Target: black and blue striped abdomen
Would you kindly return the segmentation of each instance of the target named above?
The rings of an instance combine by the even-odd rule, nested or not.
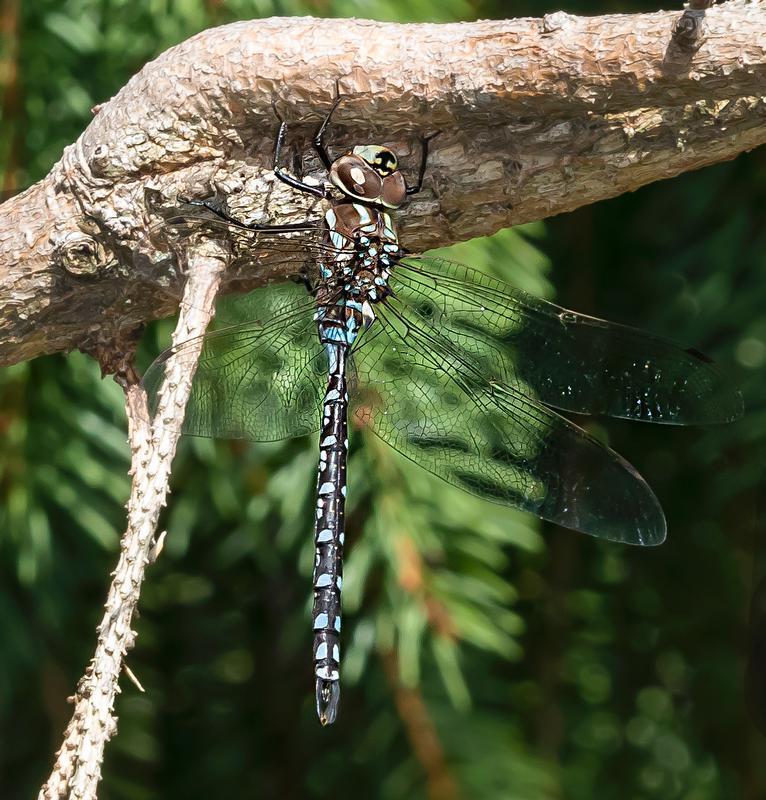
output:
[[[329,209],[325,216],[330,240],[334,248],[333,258],[320,262],[321,281],[316,293],[318,334],[327,354],[328,382],[323,404],[316,506],[313,622],[314,638],[313,646],[317,712],[323,725],[331,724],[337,716],[339,701],[342,564],[345,535],[344,524],[346,485],[348,395],[346,369],[349,353],[361,332],[375,322],[374,305],[386,296],[390,257],[400,250],[389,214],[356,203],[344,203]]]

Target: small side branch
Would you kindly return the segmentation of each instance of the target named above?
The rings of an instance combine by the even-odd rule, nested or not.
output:
[[[92,800],[96,798],[105,746],[116,730],[114,706],[126,654],[133,647],[136,635],[131,626],[147,564],[151,563],[157,550],[155,537],[159,516],[167,498],[172,462],[179,438],[199,352],[191,359],[187,350],[183,360],[169,359],[154,422],[150,417],[146,391],[134,381],[126,386],[126,404],[132,460],[131,468],[132,482],[127,527],[100,625],[95,653],[72,698],[75,708],[52,772],[39,794],[38,800],[65,798]],[[214,302],[225,265],[224,257],[211,242],[188,254],[189,274],[184,293],[184,301],[174,335],[174,343],[200,337],[205,331],[214,313]]]
[[[394,651],[386,651],[381,656],[386,676],[392,688],[397,711],[406,731],[411,746],[426,775],[429,800],[455,800],[459,795],[458,787],[450,769],[439,737],[423,698],[418,690],[403,685],[399,675],[398,660]]]

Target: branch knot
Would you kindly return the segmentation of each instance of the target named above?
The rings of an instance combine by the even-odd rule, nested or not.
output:
[[[116,265],[117,261],[111,251],[103,244],[84,232],[78,231],[68,231],[56,240],[54,236],[54,260],[70,274],[80,276],[94,276]]]

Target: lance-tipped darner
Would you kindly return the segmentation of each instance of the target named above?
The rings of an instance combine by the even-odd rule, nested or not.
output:
[[[358,146],[332,160],[322,142],[337,100],[312,140],[331,186],[311,185],[282,170],[280,156],[288,127],[282,121],[275,144],[274,175],[295,189],[321,198],[326,207],[324,220],[276,226],[241,223],[210,201],[188,201],[172,221],[225,229],[227,239],[273,253],[308,254],[311,265],[302,277],[310,292],[294,284],[253,292],[246,303],[246,320],[208,333],[196,373],[183,430],[198,435],[268,441],[320,431],[316,512],[313,622],[316,707],[322,725],[335,721],[339,703],[341,604],[348,410],[352,409],[356,422],[435,475],[481,497],[525,510],[563,526],[602,538],[637,545],[657,545],[665,539],[665,519],[656,498],[641,476],[621,457],[549,408],[673,424],[725,422],[741,414],[741,396],[711,362],[697,351],[641,331],[574,313],[533,297],[467,267],[431,257],[410,255],[400,246],[390,213],[421,189],[427,165],[429,139],[424,137],[418,181],[408,188],[393,150],[376,145]],[[193,358],[193,349],[180,344],[160,356],[143,379],[150,396],[158,392],[168,356]]]

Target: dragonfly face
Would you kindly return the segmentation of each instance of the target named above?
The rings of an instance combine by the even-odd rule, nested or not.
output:
[[[376,145],[366,145],[355,147],[332,163],[329,175],[331,183],[348,197],[378,206],[389,208],[398,208],[405,200],[407,193],[406,182],[398,167],[398,161],[394,152],[388,148]]]

